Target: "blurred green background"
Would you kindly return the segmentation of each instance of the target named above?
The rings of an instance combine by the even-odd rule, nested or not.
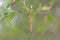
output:
[[[0,40],[60,40],[60,0],[0,0]],[[32,32],[30,32],[30,27],[29,24],[30,26],[29,22],[28,17],[26,14],[28,14],[28,13],[31,9],[32,11],[30,15],[32,20]]]

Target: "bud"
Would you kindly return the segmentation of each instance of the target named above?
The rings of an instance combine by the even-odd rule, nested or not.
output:
[[[32,10],[32,6],[31,4],[31,8]]]

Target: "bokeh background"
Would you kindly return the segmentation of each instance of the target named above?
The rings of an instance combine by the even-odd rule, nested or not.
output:
[[[60,0],[0,0],[0,40],[60,40]],[[29,22],[28,17],[26,14],[28,14],[28,13],[31,9],[32,11],[30,15],[32,20],[32,32],[30,32],[30,27],[29,24],[30,26]]]

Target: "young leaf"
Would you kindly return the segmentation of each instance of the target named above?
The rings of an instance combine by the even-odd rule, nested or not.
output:
[[[13,12],[9,14],[7,18],[11,21],[14,17],[15,16],[15,12]]]
[[[48,14],[48,22],[53,23],[54,19],[54,16],[50,14]]]

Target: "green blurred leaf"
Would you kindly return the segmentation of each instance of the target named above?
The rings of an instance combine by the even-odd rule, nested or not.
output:
[[[53,15],[49,13],[48,16],[48,21],[49,23],[53,23],[54,21],[54,16]]]
[[[32,23],[34,23],[35,22],[36,14],[34,14],[33,12],[30,14],[32,19]]]
[[[15,16],[15,12],[13,12],[9,14],[7,18],[11,21]]]

